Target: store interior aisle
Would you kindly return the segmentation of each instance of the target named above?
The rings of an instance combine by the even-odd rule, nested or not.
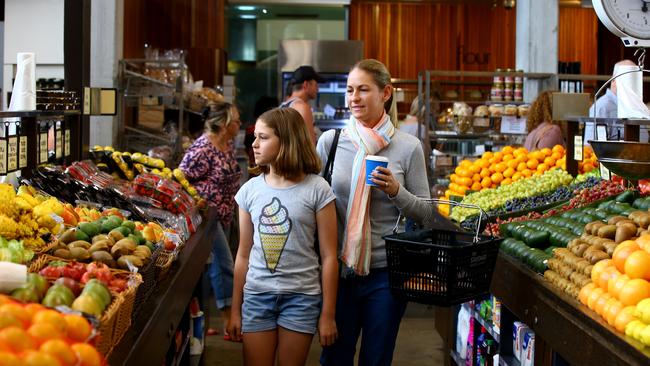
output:
[[[445,364],[442,349],[442,340],[434,327],[434,308],[428,306],[410,303],[401,324],[394,356],[393,365],[426,366]],[[208,336],[206,342],[207,357],[205,361],[207,365],[222,366],[238,366],[242,364],[241,344],[223,340],[223,334],[213,336]],[[315,337],[306,365],[318,365],[321,348]],[[220,322],[217,310],[212,306],[210,317],[211,326],[217,328]]]

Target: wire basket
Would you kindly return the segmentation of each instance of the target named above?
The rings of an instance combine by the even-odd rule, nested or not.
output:
[[[394,295],[405,300],[431,305],[450,306],[462,303],[488,293],[494,267],[501,239],[480,235],[477,228],[476,234],[446,230],[423,229],[385,236],[390,288]],[[440,200],[426,200],[428,201],[463,206],[464,204]],[[481,218],[485,215],[481,209]]]

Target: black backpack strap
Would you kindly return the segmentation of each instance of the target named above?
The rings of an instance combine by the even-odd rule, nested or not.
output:
[[[338,141],[341,133],[341,129],[336,129],[334,137],[325,166],[323,174],[324,179],[331,185],[331,180],[333,171],[333,167],[336,153],[338,145]]]

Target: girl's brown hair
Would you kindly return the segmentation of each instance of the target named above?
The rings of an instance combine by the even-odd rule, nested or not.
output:
[[[318,156],[310,137],[305,123],[299,112],[292,108],[275,108],[262,114],[257,120],[262,122],[269,128],[273,130],[275,135],[279,138],[280,148],[274,163],[272,163],[277,174],[289,179],[293,179],[297,178],[302,174],[319,174],[321,169],[321,161]],[[269,166],[255,166],[250,171],[254,174],[269,173]]]
[[[237,108],[234,105],[226,102],[220,102],[216,103],[212,103],[207,106],[207,110],[206,112],[207,116],[204,124],[204,128],[206,132],[218,133],[221,129],[226,127],[232,120],[232,114],[233,108]]]
[[[364,59],[353,66],[351,70],[357,69],[362,70],[371,75],[375,83],[382,92],[386,85],[392,86],[390,73],[384,64],[375,59]],[[397,125],[398,120],[396,103],[393,92],[391,92],[391,96],[384,104],[384,110],[389,116],[393,125]]]
[[[552,94],[555,91],[545,91],[540,93],[533,103],[531,105],[528,115],[526,126],[529,133],[535,128],[539,125],[544,122],[550,122],[548,123],[559,124],[555,121],[553,121],[552,114]]]

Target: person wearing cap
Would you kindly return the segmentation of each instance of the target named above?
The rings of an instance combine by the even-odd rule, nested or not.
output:
[[[615,78],[611,83],[605,94],[598,98],[590,108],[589,113],[589,117],[613,118],[617,118],[618,116],[617,82]],[[618,75],[617,67],[622,66],[637,66],[632,60],[623,60],[615,63],[613,75]]]
[[[298,68],[294,71],[294,75],[290,82],[292,85],[291,94],[287,100],[280,105],[281,108],[292,108],[298,111],[303,118],[307,126],[312,142],[316,144],[316,138],[314,130],[314,121],[312,111],[308,101],[316,98],[318,91],[318,83],[324,82],[324,79],[315,71],[313,67],[304,65]]]

